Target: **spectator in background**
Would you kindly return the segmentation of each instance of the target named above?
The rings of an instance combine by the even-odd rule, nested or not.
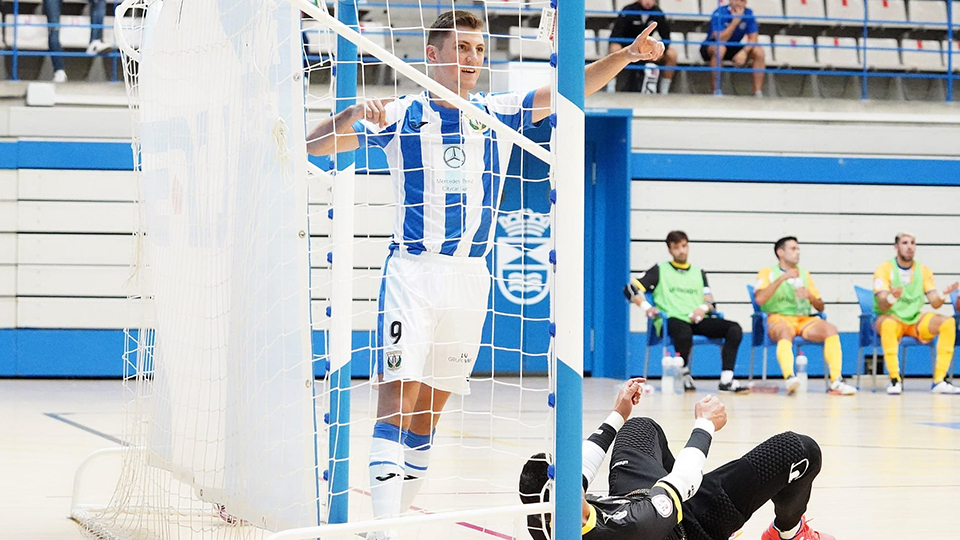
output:
[[[636,38],[650,23],[655,21],[658,25],[655,31],[659,35],[665,46],[664,54],[657,63],[671,68],[677,66],[677,50],[670,48],[670,26],[664,14],[655,0],[640,0],[626,6],[620,13],[613,26],[609,48],[610,54],[618,51],[628,44],[633,42]],[[643,66],[637,65],[637,69],[626,69],[617,77],[616,86],[617,91],[638,92],[642,91],[644,76]],[[675,72],[672,68],[661,72],[657,90],[661,94],[668,94]],[[647,12],[641,14],[635,12]]]
[[[945,289],[942,297],[936,289],[932,272],[926,266],[915,261],[916,242],[914,234],[901,232],[895,238],[896,256],[880,265],[874,273],[874,312],[877,316],[876,325],[884,355],[885,366],[892,381],[887,389],[887,394],[898,395],[902,393],[902,383],[898,356],[900,340],[905,334],[927,344],[938,337],[932,392],[943,394],[960,394],[960,389],[945,380],[954,352],[956,329],[952,319],[932,312],[920,313],[927,299],[934,310],[941,307],[960,284],[956,282]]]
[[[752,10],[746,7],[747,0],[730,0],[729,5],[720,6],[712,13],[709,32],[706,40],[701,46],[700,51],[701,57],[713,67],[719,67],[724,60],[733,62],[736,67],[743,67],[751,62],[753,70],[753,92],[756,97],[762,97],[765,63],[764,50],[758,46],[758,25]],[[716,92],[716,77],[711,77],[712,89]],[[748,44],[740,45],[745,36]]]
[[[758,274],[754,298],[768,316],[768,334],[777,344],[776,355],[784,376],[787,393],[794,394],[800,386],[800,381],[794,373],[793,338],[798,335],[811,342],[824,343],[824,357],[829,370],[831,383],[829,393],[840,395],[853,395],[857,393],[857,389],[843,381],[841,373],[842,363],[841,345],[836,326],[812,314],[812,308],[822,312],[825,307],[821,295],[808,271],[799,267],[800,250],[797,238],[791,236],[778,239],[773,248],[780,264],[762,269]]]
[[[46,14],[48,25],[48,45],[54,68],[54,75],[53,82],[62,83],[67,81],[63,57],[60,53],[64,52],[60,41],[60,22],[63,0],[43,0],[44,13]],[[112,48],[102,40],[103,34],[103,25],[106,9],[106,0],[90,0],[91,8],[91,38],[85,54],[93,55],[99,54]]]
[[[665,240],[673,260],[654,265],[639,280],[633,279],[623,290],[627,299],[644,310],[648,318],[656,317],[663,311],[667,312],[666,330],[673,342],[675,350],[683,359],[682,380],[685,391],[696,391],[689,367],[693,343],[692,339],[694,334],[724,341],[721,353],[722,364],[719,391],[739,393],[750,391],[736,380],[733,373],[738,349],[742,338],[742,329],[738,323],[707,315],[717,309],[704,271],[688,262],[688,236],[682,231],[670,231]],[[652,290],[655,306],[649,304],[643,294]],[[658,320],[657,331],[663,332],[661,316]]]

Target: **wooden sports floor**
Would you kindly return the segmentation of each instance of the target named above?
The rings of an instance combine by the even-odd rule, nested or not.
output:
[[[823,394],[819,381],[812,381],[807,394],[787,397],[783,393],[721,396],[728,409],[729,423],[715,438],[707,465],[708,470],[737,457],[772,434],[790,429],[813,436],[823,448],[824,467],[816,482],[807,514],[814,527],[846,540],[960,539],[955,512],[960,512],[960,396],[930,395],[928,379],[908,380],[902,397],[866,390],[851,398]],[[0,380],[0,539],[81,539],[77,526],[68,518],[74,473],[79,463],[93,450],[115,446],[122,434],[122,406],[127,398],[119,381],[35,380]],[[684,443],[691,427],[693,403],[716,386],[716,381],[703,380],[698,393],[681,396],[646,395],[634,414],[651,416],[663,425],[675,451]],[[620,381],[587,378],[584,384],[584,431],[591,432],[608,414]],[[109,497],[116,478],[106,462],[93,469],[84,496],[93,499]],[[743,528],[741,539],[758,539],[773,517],[772,506],[768,504]],[[471,430],[471,422],[486,423],[482,415],[470,415],[470,420],[442,420],[437,437],[456,440],[458,430]],[[428,510],[447,496],[445,482],[428,484],[415,504]],[[470,467],[467,463],[435,456],[430,475],[455,477],[457,467]],[[512,530],[490,535],[461,526],[449,538],[514,538]],[[354,416],[369,414],[372,393],[368,390],[354,393]],[[355,430],[358,445],[369,439],[365,427]],[[481,402],[488,398],[481,387],[470,398]],[[509,504],[517,495],[504,492],[501,499]],[[602,477],[593,488],[603,490]],[[489,504],[487,499],[477,499],[476,505]],[[458,495],[469,507],[468,495]]]

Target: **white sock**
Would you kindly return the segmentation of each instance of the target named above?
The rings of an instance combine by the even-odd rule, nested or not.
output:
[[[734,378],[734,374],[732,370],[722,370],[720,376],[720,384],[728,384],[732,382]]]
[[[431,440],[433,435],[421,435],[405,430],[403,442],[405,465],[404,463],[405,476],[403,484],[401,499],[401,512],[406,512],[410,507],[414,499],[419,492],[424,482],[429,462],[432,445]]]
[[[785,540],[790,540],[794,538],[798,533],[803,521],[801,517],[801,521],[797,523],[794,527],[788,530],[784,531],[779,531],[780,537]]]
[[[763,96],[763,91],[761,90],[759,90],[755,92],[754,96],[760,98],[764,97]]]
[[[659,90],[658,88],[660,94],[668,94],[670,87],[672,83],[672,79],[661,78],[659,81]]]
[[[370,453],[369,470],[373,514],[375,519],[385,519],[398,517],[400,513],[400,503],[404,472],[403,468],[404,452],[400,439],[401,433],[399,427],[383,422],[377,422],[374,427]]]

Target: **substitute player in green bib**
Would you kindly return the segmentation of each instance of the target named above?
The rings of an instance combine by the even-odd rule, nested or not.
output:
[[[788,236],[778,240],[773,247],[779,264],[760,270],[755,288],[755,299],[762,311],[768,314],[768,331],[770,338],[777,343],[776,355],[784,377],[787,394],[794,394],[800,386],[800,381],[794,373],[793,339],[798,335],[810,342],[824,343],[824,355],[831,379],[829,394],[852,395],[858,393],[856,388],[844,382],[841,375],[842,359],[841,345],[836,326],[814,315],[812,310],[823,311],[824,303],[820,293],[809,272],[798,266],[800,258],[800,247],[796,237]]]
[[[648,317],[657,317],[662,310],[668,315],[666,331],[672,340],[676,351],[683,359],[682,379],[685,391],[696,391],[689,367],[693,334],[724,341],[721,353],[722,367],[719,390],[727,392],[747,392],[747,388],[734,379],[733,372],[737,353],[742,337],[742,329],[738,323],[707,315],[717,310],[705,272],[687,261],[689,251],[688,236],[682,231],[671,231],[665,240],[673,260],[655,265],[639,279],[633,279],[623,290],[628,300],[640,307]],[[643,295],[651,290],[654,300],[654,306],[649,304]],[[661,317],[658,321],[658,331],[663,331]]]
[[[905,336],[913,337],[926,344],[937,337],[936,359],[931,392],[945,394],[960,394],[960,389],[945,380],[953,356],[956,336],[956,327],[950,318],[931,312],[920,313],[928,299],[932,308],[937,309],[946,303],[945,299],[960,286],[957,282],[946,288],[941,295],[936,289],[933,274],[928,267],[914,260],[916,249],[915,235],[908,233],[899,233],[895,238],[896,256],[880,265],[874,273],[874,313],[878,315],[876,325],[881,341],[886,369],[891,378],[891,382],[887,389],[888,394],[897,395],[902,393],[902,383],[898,356],[900,340]]]

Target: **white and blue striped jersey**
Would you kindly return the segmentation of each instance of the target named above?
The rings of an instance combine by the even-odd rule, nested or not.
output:
[[[426,252],[462,257],[484,257],[489,250],[495,226],[495,216],[512,145],[499,140],[495,131],[463,115],[459,109],[441,107],[424,92],[416,95],[405,95],[385,105],[387,126],[383,128],[363,120],[355,122],[354,129],[360,138],[360,146],[372,145],[383,149],[390,168],[398,210],[395,220],[391,250],[401,248],[412,255]],[[532,125],[533,90],[525,95],[520,93],[476,94],[469,96],[469,101],[517,131]]]

